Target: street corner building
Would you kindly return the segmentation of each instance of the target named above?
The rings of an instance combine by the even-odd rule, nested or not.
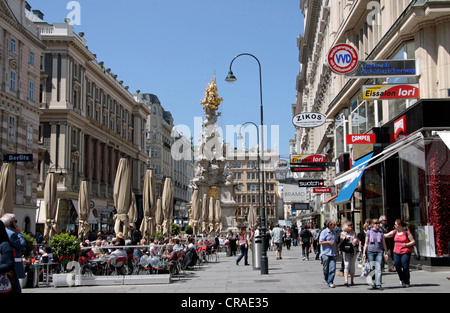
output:
[[[396,218],[407,221],[416,241],[412,263],[425,268],[436,266],[449,266],[448,249],[450,238],[449,182],[450,176],[450,123],[446,113],[450,107],[450,80],[448,74],[450,70],[450,1],[426,0],[398,1],[337,1],[301,0],[300,6],[305,22],[304,33],[298,37],[300,71],[297,80],[297,102],[293,106],[294,116],[303,112],[316,112],[326,115],[326,123],[318,127],[310,128],[296,127],[295,139],[291,140],[291,150],[297,154],[326,154],[328,168],[321,173],[303,173],[301,177],[322,178],[332,190],[331,194],[314,194],[310,200],[317,214],[304,214],[304,222],[322,225],[326,219],[341,220],[345,218],[353,220],[357,233],[361,230],[365,219],[386,216],[391,230]],[[351,45],[358,53],[358,65],[349,73],[338,73],[331,68],[336,65],[329,62],[329,52],[340,44]],[[355,60],[343,51],[335,61],[344,63]],[[351,135],[370,135],[367,141],[350,141]],[[368,98],[363,92],[367,90],[379,90]]]

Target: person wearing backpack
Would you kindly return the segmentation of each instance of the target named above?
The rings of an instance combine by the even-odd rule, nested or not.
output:
[[[302,248],[302,258],[303,260],[307,259],[309,262],[309,253],[312,242],[312,239],[313,237],[310,231],[309,230],[309,226],[305,226],[305,228],[301,231],[300,235]]]
[[[412,236],[411,232],[407,230],[405,222],[400,219],[396,219],[394,226],[394,230],[384,235],[386,238],[390,238],[394,237],[394,248],[393,252],[394,258],[394,265],[400,280],[400,284],[404,287],[410,287],[410,273],[409,266],[411,257],[412,247],[415,243],[414,237]]]

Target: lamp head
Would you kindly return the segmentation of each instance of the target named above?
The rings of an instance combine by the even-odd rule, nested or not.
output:
[[[225,81],[231,83],[237,80],[238,79],[234,76],[232,71],[230,70],[227,77],[226,77]]]
[[[237,140],[242,140],[245,138],[243,137],[241,132],[240,131],[237,137]]]

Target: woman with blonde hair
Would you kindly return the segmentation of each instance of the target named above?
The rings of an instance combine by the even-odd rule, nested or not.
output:
[[[380,227],[380,222],[376,219],[372,219],[370,230],[367,232],[365,242],[363,254],[363,258],[366,259],[366,251],[368,252],[367,256],[371,266],[371,268],[375,268],[375,282],[371,284],[373,289],[378,289],[383,290],[382,285],[382,272],[381,268],[383,253],[386,260],[388,259],[387,249],[384,235]]]
[[[345,281],[344,285],[347,287],[350,287],[348,280],[349,275],[351,278],[351,285],[354,285],[355,265],[357,257],[357,253],[359,250],[360,241],[359,241],[355,232],[353,229],[353,224],[351,221],[347,221],[342,227],[342,231],[340,235],[340,251],[343,252],[344,268],[344,275]]]

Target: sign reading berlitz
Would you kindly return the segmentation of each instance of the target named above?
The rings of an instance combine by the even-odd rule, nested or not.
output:
[[[376,143],[376,135],[374,134],[349,134],[347,135],[346,136],[346,144],[372,144]]]

